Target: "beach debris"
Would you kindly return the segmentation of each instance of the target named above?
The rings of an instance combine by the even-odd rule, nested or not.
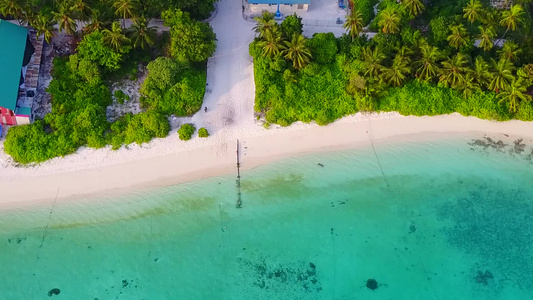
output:
[[[321,163],[316,164],[321,167],[323,167],[325,166]]]
[[[522,143],[523,141],[523,139],[521,137],[513,142],[514,143],[514,147],[513,149],[515,154],[521,154],[525,149],[526,145]]]
[[[60,289],[56,288],[54,288],[50,290],[49,289],[48,296],[51,297],[54,295],[59,295],[60,293]]]
[[[378,283],[375,279],[371,278],[366,281],[366,287],[371,290],[375,290],[379,287]]]
[[[128,286],[129,284],[128,280],[124,279],[123,281],[122,279],[122,287],[124,288]]]
[[[494,278],[492,273],[491,272],[487,270],[484,272],[483,272],[479,270],[478,269],[477,274],[475,277],[476,282],[484,285],[487,286],[490,280]]]

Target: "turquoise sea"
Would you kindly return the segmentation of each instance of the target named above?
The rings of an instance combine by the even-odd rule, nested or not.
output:
[[[243,172],[241,186],[242,208],[236,208],[237,191],[235,175],[213,178],[180,185],[144,191],[109,199],[104,196],[83,199],[75,203],[58,202],[55,206],[0,212],[0,299],[151,299],[467,299],[533,299],[533,146],[531,141],[513,142],[513,138],[499,143],[479,134],[472,136],[438,137],[430,141],[408,142],[387,142],[361,149],[310,155],[288,159]]]

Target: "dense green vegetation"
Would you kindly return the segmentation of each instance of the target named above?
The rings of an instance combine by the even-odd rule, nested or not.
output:
[[[186,141],[191,139],[193,134],[195,133],[195,126],[192,124],[183,124],[179,129],[178,131],[179,139]]]
[[[405,0],[399,3],[393,0],[385,0],[379,4],[379,12],[372,24],[379,32],[370,40],[362,33],[365,21],[362,13],[356,9],[352,10],[344,26],[348,34],[336,39],[332,34],[319,33],[307,40],[292,27],[292,37],[285,27],[272,21],[272,15],[266,13],[257,18],[257,36],[250,46],[250,53],[253,58],[256,87],[255,109],[263,114],[267,122],[285,126],[299,120],[306,122],[315,121],[319,124],[326,124],[355,111],[397,111],[405,115],[435,115],[456,112],[481,118],[504,121],[510,119],[533,120],[533,107],[531,100],[533,93],[533,29],[531,0],[500,10],[489,8],[477,0],[472,0],[463,6],[461,0],[451,6],[450,1],[439,0],[427,11],[420,0]],[[480,44],[474,47],[475,39]]]
[[[164,137],[170,132],[169,115],[188,116],[199,110],[202,104],[206,80],[206,60],[215,50],[215,35],[209,25],[192,19],[187,12],[173,9],[163,13],[166,22],[171,28],[170,37],[158,36],[154,28],[149,27],[144,16],[136,17],[131,28],[123,29],[119,22],[111,22],[108,27],[96,28],[89,24],[82,33],[75,54],[65,57],[55,59],[52,72],[53,78],[47,90],[52,98],[52,112],[46,115],[44,120],[37,120],[34,124],[11,127],[6,137],[5,151],[20,163],[40,162],[55,157],[75,152],[81,145],[97,148],[111,144],[114,150],[125,144],[149,142],[153,137]],[[152,58],[156,59],[147,64],[148,75],[141,88],[143,112],[135,115],[128,114],[111,123],[106,118],[106,107],[112,103],[111,91],[108,86],[124,77],[136,79],[138,63],[145,63]],[[202,50],[195,54],[191,45],[182,45],[174,41],[184,36],[182,30],[189,30],[186,36]],[[129,101],[129,97],[119,90],[113,94],[118,103]],[[161,54],[161,49],[167,49],[172,57],[156,57]],[[175,53],[187,53],[187,55],[179,55]],[[81,11],[77,10],[77,17]]]
[[[52,36],[54,32],[53,26],[57,25],[60,31],[72,34],[80,29],[74,20],[81,20],[89,22],[87,26],[82,30],[90,32],[107,28],[118,18],[124,19],[128,18],[136,21],[138,29],[146,28],[147,22],[150,18],[159,18],[161,13],[170,9],[177,9],[189,13],[193,19],[206,19],[214,9],[215,0],[0,0],[0,16],[18,19],[33,27],[46,36],[48,41]],[[143,30],[137,31],[143,36]]]
[[[204,138],[209,137],[209,133],[207,129],[203,127],[198,130],[198,136],[202,138]]]

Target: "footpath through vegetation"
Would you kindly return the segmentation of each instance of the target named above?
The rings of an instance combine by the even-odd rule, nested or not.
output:
[[[374,1],[357,1],[344,25],[348,33],[337,39],[332,33],[318,33],[307,39],[302,34],[301,19],[295,15],[286,17],[280,25],[274,19],[272,14],[265,12],[257,19],[256,38],[250,45],[250,54],[253,58],[256,88],[255,110],[261,113],[268,122],[286,126],[297,121],[309,122],[314,121],[322,125],[358,111],[396,111],[405,115],[436,115],[457,112],[463,115],[502,121],[513,119],[533,121],[533,3],[529,0],[520,0],[503,7],[491,7],[489,1],[469,0],[471,2],[442,0],[431,1],[432,7],[425,7],[421,0],[385,0],[378,4],[378,13],[371,23]],[[379,32],[369,40],[362,31],[366,26]]]

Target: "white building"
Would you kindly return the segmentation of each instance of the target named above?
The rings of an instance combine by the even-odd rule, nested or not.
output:
[[[273,13],[277,11],[279,3],[279,10],[282,15],[290,15],[294,13],[307,12],[310,4],[310,0],[248,0],[248,9],[250,13],[255,14],[259,14],[263,11],[266,10]]]

